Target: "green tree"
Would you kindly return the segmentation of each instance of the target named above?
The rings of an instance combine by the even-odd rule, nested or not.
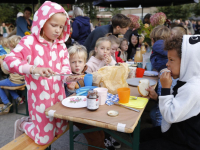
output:
[[[124,8],[113,8],[107,7],[106,6],[105,11],[113,13],[112,14],[112,16],[117,15],[115,14],[120,14],[123,9]]]
[[[192,10],[192,12],[193,12],[195,16],[200,16],[200,3],[196,3],[195,5],[194,3],[194,6]]]
[[[8,3],[10,4],[6,3],[1,3],[0,6],[0,23],[4,22],[9,23],[15,24],[16,19],[17,17],[17,13],[19,12],[23,12],[25,7],[30,6],[28,7],[32,7],[32,5],[28,4],[20,4]]]
[[[96,19],[97,11],[96,7],[94,6],[93,6],[92,2],[85,2],[87,3],[83,3],[77,4],[75,5],[83,9],[84,13],[88,15],[88,16],[91,20]]]
[[[192,14],[193,4],[186,4],[182,5],[175,6],[171,5],[173,6],[158,7],[156,12],[162,12],[166,14],[167,18],[172,20],[175,19],[188,19]]]

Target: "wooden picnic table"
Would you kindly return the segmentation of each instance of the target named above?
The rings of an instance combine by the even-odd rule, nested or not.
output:
[[[143,112],[145,108],[139,109],[137,109],[141,111],[140,112],[136,112],[116,105],[109,106],[105,104],[106,105],[100,105],[98,110],[94,111],[90,111],[86,108],[70,108],[63,106],[60,102],[50,107],[45,110],[45,114],[48,115],[52,114],[51,115],[56,118],[65,119],[63,120],[68,120],[70,124],[70,133],[73,134],[73,122],[75,122],[93,126],[98,127],[101,129],[108,131],[109,134],[111,134],[109,130],[107,129],[111,130],[118,131],[126,133],[137,133],[133,135],[135,137],[132,143],[128,143],[119,137],[115,136],[116,139],[120,140],[133,148],[138,149],[139,147],[139,135],[140,119]],[[140,95],[137,89],[137,87],[131,86],[129,86],[131,93],[130,95],[140,97]],[[106,114],[110,110],[115,110],[119,112],[119,115],[115,117],[111,117]],[[70,150],[73,150],[73,136],[70,135]],[[144,77],[147,78],[152,79],[157,81],[158,77]],[[114,136],[113,133],[112,136]]]

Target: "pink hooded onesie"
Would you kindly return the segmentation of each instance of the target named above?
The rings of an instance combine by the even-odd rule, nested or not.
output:
[[[14,48],[10,54],[8,54],[4,60],[4,68],[10,72],[25,75],[26,85],[28,92],[28,102],[29,114],[33,122],[28,122],[24,124],[25,133],[33,139],[36,143],[40,145],[44,145],[51,142],[55,136],[62,133],[66,129],[67,125],[67,121],[46,116],[44,112],[46,108],[47,108],[59,102],[65,98],[64,84],[62,83],[66,81],[66,78],[58,76],[53,76],[49,78],[39,76],[30,74],[30,68],[34,65],[40,67],[51,68],[54,72],[59,73],[71,73],[71,69],[70,69],[68,52],[66,46],[64,42],[68,39],[70,31],[70,23],[68,15],[63,8],[58,4],[48,1],[46,1],[38,10],[35,14],[33,19],[32,30],[31,28],[32,34],[27,36],[23,37],[19,44]],[[45,39],[40,36],[40,32],[43,26],[48,19],[56,13],[65,13],[67,20],[64,27],[63,35],[61,39],[57,39],[52,43],[47,42]]]

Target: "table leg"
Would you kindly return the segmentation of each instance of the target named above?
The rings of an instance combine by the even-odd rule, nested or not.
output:
[[[70,150],[74,150],[74,144],[73,133],[74,135],[73,130],[73,122],[71,121],[69,121],[69,129],[70,143]]]
[[[137,125],[133,133],[132,149],[134,150],[139,150],[140,134],[140,124],[141,120],[139,120]]]

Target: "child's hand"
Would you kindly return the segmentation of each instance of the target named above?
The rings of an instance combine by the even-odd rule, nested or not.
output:
[[[67,88],[73,91],[75,90],[76,82],[72,82],[69,84],[67,84]]]
[[[33,74],[38,74],[42,76],[43,77],[50,77],[50,75],[56,74],[51,70],[53,69],[49,68],[36,67],[33,71]],[[31,73],[32,73],[32,72],[31,71]]]
[[[66,82],[76,82],[80,80],[83,80],[84,77],[82,76],[70,76],[66,78]]]
[[[107,54],[106,56],[105,54],[104,61],[106,64],[110,64],[112,60],[111,57],[111,55]]]
[[[171,72],[166,72],[162,73],[162,75],[160,77],[160,81],[163,89],[164,88],[171,88],[172,82]]]
[[[4,60],[0,59],[0,65],[4,62],[2,61]]]
[[[145,90],[149,92],[149,97],[154,100],[157,100],[158,96],[159,95],[155,92],[154,87],[153,89],[150,85],[149,88],[148,88]]]

